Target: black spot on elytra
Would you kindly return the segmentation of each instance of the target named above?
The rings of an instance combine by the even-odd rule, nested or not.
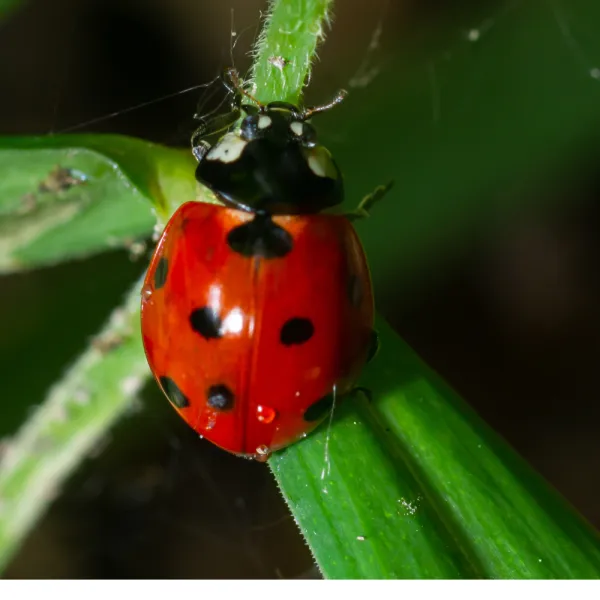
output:
[[[268,259],[281,258],[287,255],[293,248],[293,240],[291,235],[284,229],[273,222],[269,215],[257,214],[252,220],[231,230],[227,237],[227,243],[232,250],[247,258],[263,258]]]
[[[167,279],[168,269],[168,261],[165,257],[161,257],[158,262],[154,274],[154,285],[155,289],[161,289],[165,284]]]
[[[209,388],[207,394],[207,401],[209,406],[216,410],[222,411],[232,409],[234,402],[234,394],[226,385],[222,384],[214,385]]]
[[[378,333],[374,330],[372,330],[370,335],[369,348],[367,355],[366,362],[368,363],[373,360],[376,355],[378,351],[380,346],[380,342]]]
[[[181,409],[189,406],[189,401],[177,385],[171,378],[163,376],[159,379],[161,387],[168,398],[176,407]]]
[[[348,286],[347,291],[349,300],[352,306],[356,308],[360,307],[362,303],[364,296],[364,291],[363,284],[360,277],[354,274],[351,274],[348,281]]]
[[[192,329],[206,339],[211,339],[220,338],[222,334],[221,331],[222,323],[217,312],[212,308],[207,306],[193,310],[190,314],[189,321]]]
[[[308,422],[313,422],[319,420],[331,411],[334,401],[334,397],[332,393],[330,393],[318,400],[308,407],[303,416],[304,420]]]
[[[302,344],[310,340],[314,333],[314,325],[308,318],[294,317],[285,322],[280,332],[280,342],[286,346],[298,344]]]

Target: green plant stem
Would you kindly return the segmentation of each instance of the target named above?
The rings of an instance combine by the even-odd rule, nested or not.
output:
[[[318,44],[325,39],[325,30],[330,24],[330,12],[333,4],[332,0],[272,0],[262,31],[256,46],[255,55],[250,82],[252,92],[260,102],[266,103],[276,100],[286,101],[295,104],[299,103],[305,83],[308,79]]]
[[[40,406],[22,429],[11,439],[3,440],[0,464],[0,569],[5,566],[23,539],[59,491],[61,485],[69,475],[101,442],[110,426],[125,412],[134,408],[137,394],[149,374],[139,334],[139,293],[142,281],[138,281],[128,294],[122,306],[116,309],[92,344],[54,386]]]

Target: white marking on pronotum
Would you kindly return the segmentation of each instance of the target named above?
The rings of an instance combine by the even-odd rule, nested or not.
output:
[[[247,143],[247,142],[234,133],[228,133],[210,150],[206,156],[207,160],[219,161],[225,163],[230,163],[238,160]]]
[[[263,115],[259,116],[257,127],[260,130],[266,129],[271,126],[272,122],[272,120],[269,116]]]
[[[319,177],[327,177],[327,172],[325,163],[326,157],[318,154],[311,154],[308,158],[308,165],[310,169],[313,173]]]
[[[302,123],[298,121],[293,121],[290,125],[291,130],[296,136],[300,137],[303,135],[304,127],[303,123]]]

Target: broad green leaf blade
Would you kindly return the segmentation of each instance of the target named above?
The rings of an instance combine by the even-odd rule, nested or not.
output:
[[[600,574],[600,540],[598,534],[473,413],[471,409],[394,334],[383,320],[378,321],[383,348],[365,372],[361,383],[373,391],[371,404],[362,396],[338,404],[331,427],[324,426],[306,440],[271,457],[270,464],[285,497],[326,578],[598,578]]]
[[[194,174],[194,161],[189,152],[167,148],[140,140],[114,135],[73,135],[35,138],[0,138],[0,169],[3,174],[0,184],[0,272],[29,268],[81,257],[117,246],[127,245],[139,238],[148,237],[157,221],[151,204],[162,221],[174,207],[197,196]]]

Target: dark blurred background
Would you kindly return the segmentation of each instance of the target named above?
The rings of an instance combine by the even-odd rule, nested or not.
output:
[[[378,308],[400,334],[500,433],[594,525],[600,526],[597,379],[600,338],[598,266],[600,216],[597,169],[582,139],[583,158],[566,190],[550,191],[542,185],[538,193],[567,196],[557,210],[524,212],[498,236],[474,236],[459,254],[434,276],[416,280],[409,296],[391,282],[378,299]],[[273,578],[318,577],[312,559],[265,466],[236,459],[197,439],[149,383],[140,407],[122,421],[72,478],[9,567],[7,578]],[[46,134],[81,124],[80,130],[124,133],[171,145],[187,145],[198,103],[208,111],[224,97],[199,90],[85,126],[88,121],[213,79],[230,61],[232,7],[237,44],[232,56],[242,72],[250,64],[246,54],[258,31],[257,16],[267,3],[257,0],[232,0],[212,3],[187,0],[31,0],[0,25],[0,134]],[[114,251],[80,262],[2,278],[0,304],[4,324],[0,348],[5,401],[0,412],[0,435],[9,435],[57,376],[79,353],[137,275],[145,270],[144,258],[133,260],[126,251]],[[383,37],[393,38],[413,18],[433,18],[447,7],[441,2],[376,4],[348,0],[338,3],[335,26],[315,68],[309,97],[328,98],[358,67],[384,9]],[[385,50],[372,64],[386,63]]]

